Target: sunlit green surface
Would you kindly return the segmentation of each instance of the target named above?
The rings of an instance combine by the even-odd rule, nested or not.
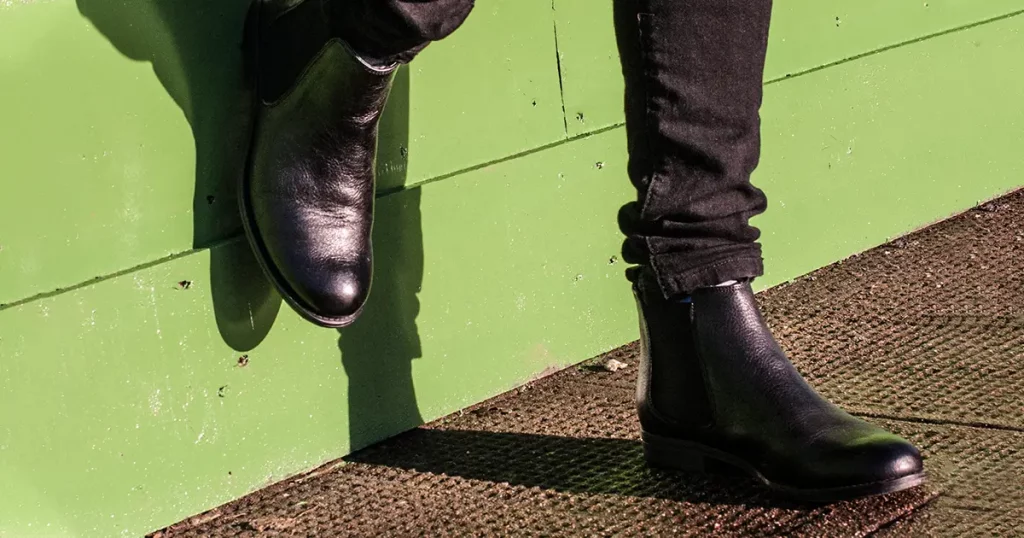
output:
[[[856,56],[980,22],[1020,12],[1024,7],[1024,0],[914,0],[786,0],[774,2],[772,26],[765,77],[767,81],[825,66]],[[554,0],[569,132],[574,135],[624,122],[622,108],[622,81],[614,77],[620,70],[613,31],[612,1]]]

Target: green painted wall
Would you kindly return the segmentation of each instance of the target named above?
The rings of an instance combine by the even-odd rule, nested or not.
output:
[[[364,319],[339,333],[304,324],[266,286],[239,236],[231,191],[242,157],[246,118],[237,51],[243,0],[25,1],[0,4],[0,305],[0,414],[0,536],[132,536],[153,530],[413,426],[636,338],[635,317],[619,259],[615,213],[632,195],[626,178],[621,99],[607,0],[597,10],[578,0],[495,0],[481,7],[452,39],[433,46],[400,78],[383,127],[375,291]],[[776,6],[764,114],[765,157],[754,181],[770,196],[770,211],[759,219],[769,271],[758,286],[772,286],[1023,184],[1024,164],[1018,159],[1023,99],[1024,1],[849,2],[797,0]]]
[[[861,0],[854,2],[839,0],[780,0],[775,2],[765,78],[769,84],[806,72],[832,66],[836,63],[963,29],[968,27],[1022,14],[1024,3],[1020,0]],[[595,9],[593,0],[554,0],[555,14],[569,134],[578,134],[625,122],[621,104],[623,87],[621,79],[609,76],[619,69],[609,0],[603,1],[601,9]]]
[[[0,261],[0,305],[69,286],[230,237],[241,228],[235,213],[234,183],[245,157],[248,118],[240,73],[240,39],[247,0],[63,0],[36,2],[0,3],[0,100],[4,126],[0,133],[0,147],[18,149],[5,152],[0,172],[8,182],[0,206],[0,230],[30,228],[40,232],[5,236]],[[559,140],[564,134],[550,5],[546,0],[503,1],[473,13],[473,22],[442,45],[427,50],[404,79],[384,127],[388,134],[381,143],[381,188],[390,190],[488,162]],[[501,41],[488,38],[489,33],[513,20],[517,31]]]

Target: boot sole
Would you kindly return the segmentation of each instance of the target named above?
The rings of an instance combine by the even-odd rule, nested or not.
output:
[[[816,503],[827,503],[898,492],[924,484],[928,480],[925,472],[884,481],[829,488],[801,488],[778,483],[767,479],[754,466],[740,458],[720,450],[697,443],[663,437],[643,432],[642,436],[645,459],[653,467],[704,473],[712,473],[724,466],[750,476],[774,492],[794,500]]]
[[[257,71],[259,64],[259,50],[258,43],[260,16],[260,0],[255,0],[250,7],[245,24],[243,42],[244,66],[248,87],[253,89],[252,115],[254,119],[251,129],[249,147],[250,154],[247,159],[246,169],[238,189],[238,200],[240,213],[246,237],[258,263],[265,275],[285,302],[297,313],[308,321],[322,327],[336,329],[349,326],[359,317],[365,306],[365,302],[355,313],[342,317],[329,317],[318,314],[302,302],[274,265],[270,256],[262,241],[250,208],[249,195],[249,182],[251,174],[252,152],[255,146],[256,134],[258,127],[258,114],[260,103]]]

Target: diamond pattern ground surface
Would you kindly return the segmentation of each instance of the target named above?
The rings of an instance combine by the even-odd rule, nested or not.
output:
[[[800,370],[828,398],[911,439],[923,450],[932,485],[898,494],[825,506],[801,506],[779,501],[744,478],[657,472],[643,464],[633,407],[634,367],[610,373],[602,366],[612,358],[635,366],[637,346],[632,344],[430,424],[302,476],[296,477],[154,534],[161,537],[488,535],[560,536],[665,535],[700,536],[1024,536],[1024,190],[761,294],[759,299],[775,333]]]

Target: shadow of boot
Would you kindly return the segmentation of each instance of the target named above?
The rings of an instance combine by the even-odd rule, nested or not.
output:
[[[424,260],[420,207],[421,189],[413,188],[392,194],[377,200],[373,236],[375,266],[371,293],[364,313],[353,325],[340,331],[339,346],[349,383],[348,396],[350,447],[354,450],[422,424],[423,420],[418,407],[412,376],[412,361],[422,355],[416,320],[419,310],[418,293],[422,284]],[[378,184],[383,188],[401,187],[406,176],[410,81],[408,67],[402,67],[397,74],[387,108],[381,121],[378,157]]]
[[[224,341],[237,351],[249,351],[258,346],[267,335],[277,316],[282,304],[281,298],[265,278],[247,242],[242,237],[211,249],[210,268],[210,281],[217,326]]]

